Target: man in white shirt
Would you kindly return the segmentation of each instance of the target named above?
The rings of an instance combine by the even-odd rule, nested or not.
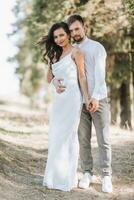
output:
[[[103,46],[98,42],[90,39],[86,37],[86,28],[83,20],[80,15],[73,15],[68,18],[67,23],[68,23],[72,38],[75,42],[75,46],[80,48],[84,54],[85,60],[86,73],[88,85],[89,92],[90,96],[89,103],[91,106],[88,112],[83,101],[83,105],[78,133],[80,146],[80,153],[81,165],[83,172],[83,176],[79,183],[79,187],[84,189],[88,188],[92,180],[93,172],[93,160],[91,150],[91,137],[92,121],[93,121],[96,131],[97,138],[99,150],[100,165],[102,173],[102,191],[108,193],[112,192],[112,185],[111,176],[112,172],[111,167],[111,149],[109,129],[109,107],[107,99],[107,89],[105,79],[105,72],[106,52]],[[54,84],[56,87],[56,91],[60,93],[64,92],[65,88],[61,84],[59,79],[59,86],[58,81],[53,79]]]
[[[109,129],[109,107],[107,99],[107,89],[105,79],[105,72],[106,52],[103,46],[98,42],[90,39],[86,37],[86,28],[83,20],[80,15],[73,15],[68,18],[67,22],[71,33],[71,36],[74,40],[76,44],[74,45],[81,49],[84,54],[85,58],[86,75],[87,77],[88,87],[91,98],[90,99],[90,104],[92,105],[89,113],[86,109],[85,104],[83,104],[82,112],[80,122],[79,129],[78,133],[80,146],[80,150],[81,166],[84,174],[82,178],[79,183],[79,188],[88,188],[92,180],[93,171],[93,160],[91,152],[91,133],[92,121],[93,121],[96,131],[97,138],[99,150],[100,165],[102,173],[102,191],[110,193],[112,190],[111,173],[112,175],[111,164],[111,149]]]

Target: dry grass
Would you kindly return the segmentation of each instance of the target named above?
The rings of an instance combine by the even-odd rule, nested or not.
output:
[[[41,110],[31,110],[27,108],[23,109],[23,107],[18,104],[16,108],[12,109],[12,105],[4,103],[0,105],[0,200],[73,200],[134,200],[134,134],[128,131],[124,131],[116,127],[111,127],[113,156],[113,180],[114,190],[113,194],[105,194],[101,192],[101,187],[99,174],[98,151],[95,134],[93,136],[92,141],[95,172],[96,177],[94,178],[94,182],[88,190],[76,189],[70,192],[63,192],[56,190],[49,190],[43,187],[42,183],[45,165],[47,157],[47,148],[48,138],[47,134],[48,130],[48,114],[47,109]],[[80,172],[78,176],[81,176]]]

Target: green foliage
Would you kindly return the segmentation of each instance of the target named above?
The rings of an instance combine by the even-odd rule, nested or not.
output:
[[[115,0],[111,1],[97,0],[55,0],[57,1],[49,0],[16,0],[16,5],[13,11],[16,17],[16,23],[14,26],[14,30],[13,34],[19,33],[20,37],[17,44],[19,50],[15,58],[17,60],[18,64],[16,71],[20,79],[21,89],[26,95],[31,96],[39,89],[43,81],[45,70],[46,72],[45,64],[41,63],[41,53],[39,49],[36,44],[40,37],[47,34],[49,27],[55,22],[60,21],[64,21],[70,14],[77,13],[81,15],[86,18],[87,23],[89,27],[88,32],[91,38],[96,39],[102,43],[103,43],[107,51],[113,54],[115,54],[115,58],[112,64],[112,71],[108,71],[107,78],[109,85],[115,83],[118,88],[123,80],[126,80],[131,71],[130,66],[130,57],[125,55],[132,49],[130,44],[133,37],[132,31],[133,27],[134,19],[134,5],[133,1],[129,0]],[[121,55],[121,59],[119,59]]]
[[[114,85],[114,89],[115,88],[119,89],[120,88],[122,83],[125,82],[127,82],[130,78],[130,72],[131,66],[129,60],[130,60],[129,55],[130,54],[118,53],[118,54],[116,53],[114,62],[115,64],[114,63],[114,68],[112,73],[107,73],[107,81],[109,85]]]
[[[128,13],[129,15],[129,19],[132,21],[130,22],[134,24],[134,1],[132,0],[124,0],[125,5]]]

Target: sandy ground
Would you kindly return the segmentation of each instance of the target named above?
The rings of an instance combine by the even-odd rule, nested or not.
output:
[[[122,130],[115,126],[110,128],[112,136],[112,152],[113,182],[114,190],[112,194],[106,194],[101,192],[101,186],[98,156],[98,150],[95,133],[93,134],[92,141],[94,164],[94,168],[95,176],[92,184],[87,190],[75,189],[70,192],[63,192],[56,190],[49,190],[42,186],[43,176],[47,157],[48,133],[48,109],[46,108],[31,110],[25,105],[18,103],[12,103],[0,101],[0,200],[134,200],[134,133],[132,132]],[[81,177],[81,173],[79,169],[79,178]]]

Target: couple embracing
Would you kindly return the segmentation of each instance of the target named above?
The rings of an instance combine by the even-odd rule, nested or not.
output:
[[[83,18],[79,15],[73,15],[68,18],[67,23],[63,22],[53,24],[49,31],[45,42],[46,50],[45,54],[49,61],[49,67],[47,76],[48,82],[52,84],[55,89],[49,125],[49,134],[48,155],[44,178],[43,181],[43,185],[51,189],[58,189],[64,191],[69,191],[76,187],[87,189],[92,181],[93,173],[93,160],[91,150],[92,121],[95,127],[99,151],[100,166],[102,174],[102,191],[108,193],[112,192],[112,185],[111,176],[112,172],[111,167],[111,150],[109,128],[109,108],[107,100],[107,91],[105,79],[105,70],[106,52],[103,46],[99,42],[89,39],[86,35],[86,27]],[[80,159],[83,176],[78,182],[77,172],[79,153],[80,155]],[[71,38],[74,40],[75,44],[71,45]]]

